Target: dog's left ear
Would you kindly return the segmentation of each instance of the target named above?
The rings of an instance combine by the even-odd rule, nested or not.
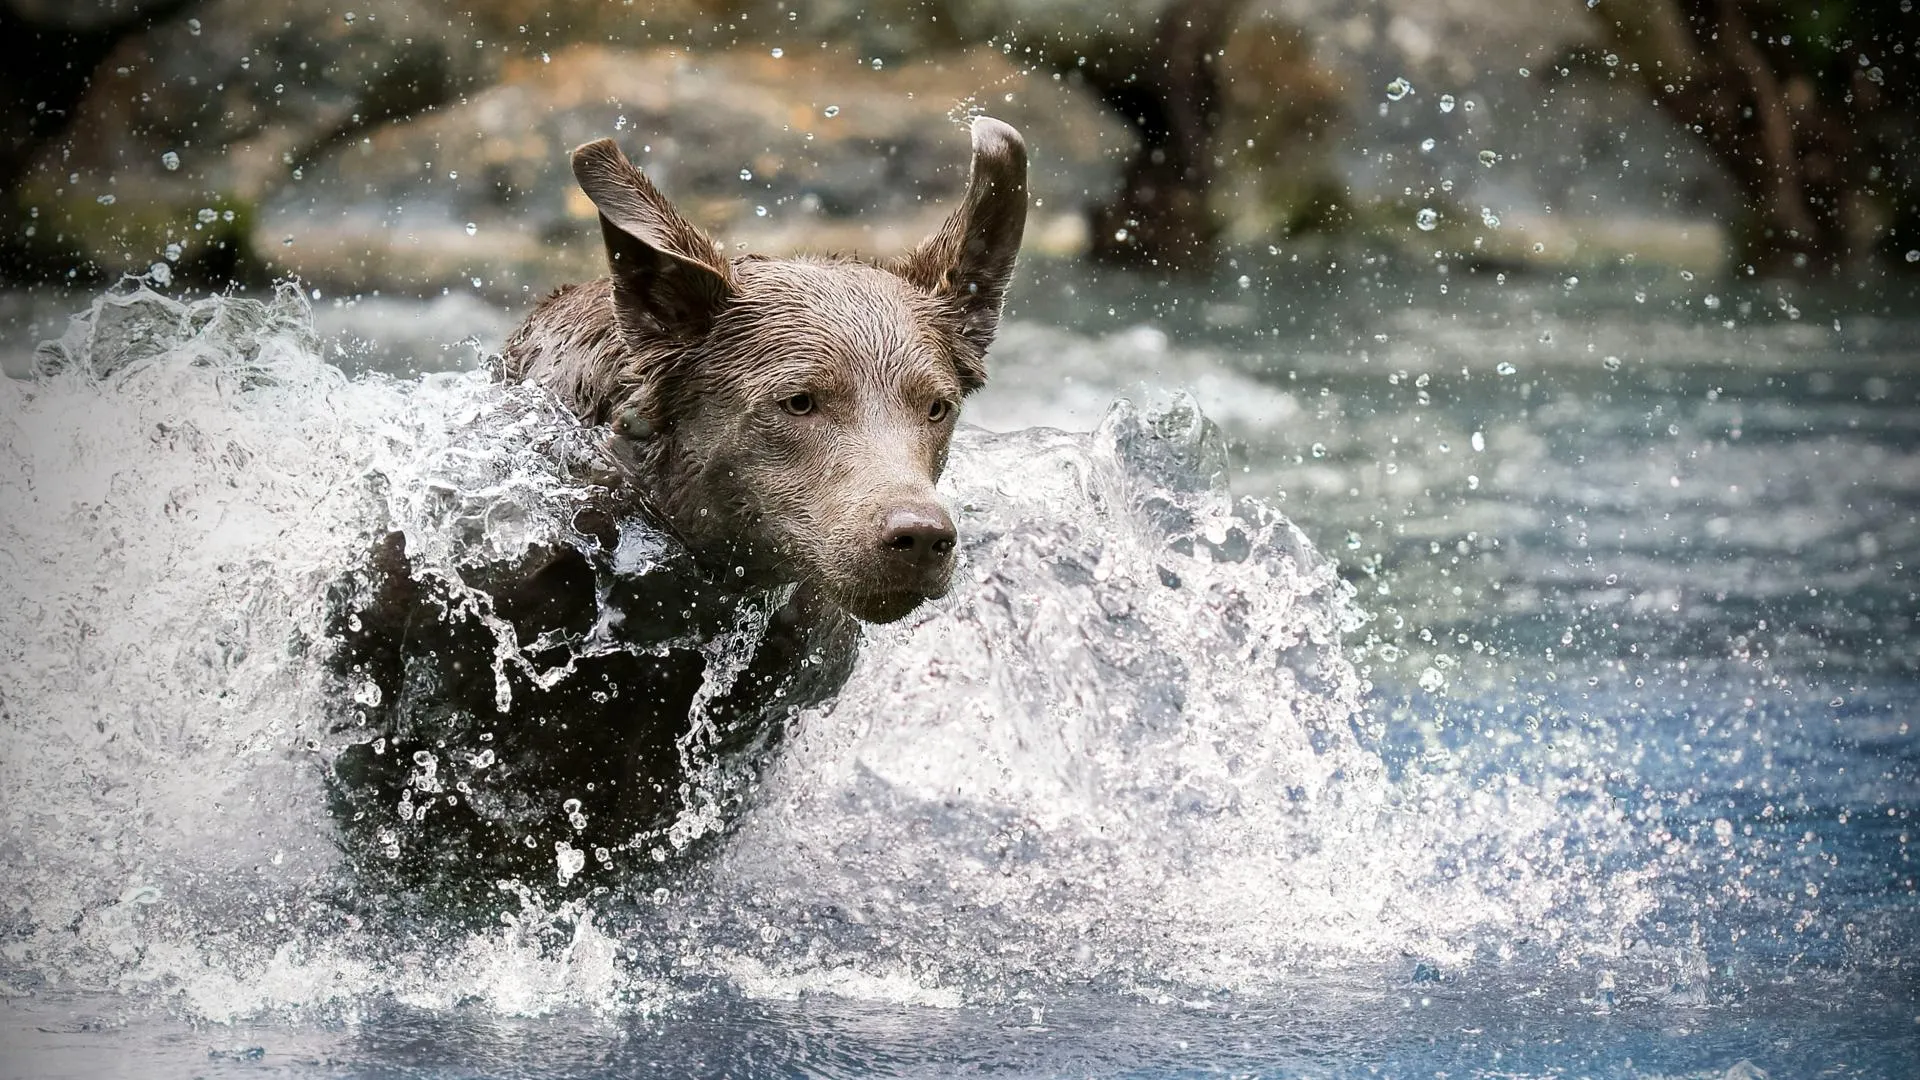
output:
[[[985,383],[984,354],[994,338],[1007,287],[1022,240],[1027,212],[1027,155],[1023,139],[1013,127],[983,115],[972,120],[971,133],[973,155],[965,199],[938,231],[907,255],[889,264],[894,272],[948,304],[957,317],[965,346],[958,359],[963,391],[971,392]]]

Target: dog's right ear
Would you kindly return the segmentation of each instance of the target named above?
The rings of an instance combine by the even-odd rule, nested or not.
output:
[[[711,239],[681,216],[640,170],[627,159],[610,138],[581,145],[572,153],[572,167],[579,185],[598,210],[612,277],[616,321],[627,335],[656,331],[679,339],[704,335],[735,293],[727,261]]]

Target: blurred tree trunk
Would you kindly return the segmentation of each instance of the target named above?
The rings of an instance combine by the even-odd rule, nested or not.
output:
[[[1589,7],[1608,41],[1666,112],[1703,140],[1739,187],[1747,219],[1735,224],[1739,259],[1760,272],[1825,272],[1860,261],[1912,223],[1918,193],[1914,173],[1916,92],[1914,44],[1920,21],[1897,0],[1860,4],[1834,3],[1824,15],[1814,6],[1767,0],[1608,0]]]
[[[1208,207],[1207,191],[1215,176],[1221,89],[1217,59],[1245,0],[1172,0],[1154,21],[1145,57],[1111,54],[1081,67],[1086,83],[1136,128],[1142,144],[1125,172],[1122,190],[1112,202],[1091,210],[1092,255],[1107,262],[1173,269],[1199,268],[1209,262],[1220,227]]]

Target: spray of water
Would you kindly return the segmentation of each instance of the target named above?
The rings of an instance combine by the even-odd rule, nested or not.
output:
[[[684,828],[725,831],[725,846],[637,901],[594,897],[544,905],[532,883],[506,883],[527,905],[490,930],[370,929],[334,899],[350,871],[324,794],[341,691],[324,673],[327,586],[365,554],[367,536],[398,527],[427,567],[514,553],[565,530],[597,445],[554,401],[471,372],[406,381],[344,375],[326,364],[300,292],[179,302],[135,284],[104,294],[41,354],[38,376],[0,385],[0,724],[1,846],[15,872],[0,882],[10,984],[149,992],[212,1018],[393,1000],[435,1009],[478,1002],[505,1012],[652,1007],[695,980],[767,997],[811,990],[937,1004],[1000,999],[1039,987],[1085,983],[1153,993],[1270,992],[1304,963],[1454,961],[1535,946],[1567,959],[1609,950],[1647,904],[1640,878],[1603,865],[1619,816],[1575,778],[1557,784],[1387,768],[1375,752],[1363,681],[1341,648],[1361,620],[1334,566],[1272,509],[1228,493],[1221,436],[1187,397],[1117,402],[1095,433],[962,431],[945,485],[964,539],[955,591],[900,625],[867,631],[857,666],[839,697],[807,713],[741,815],[690,802]],[[751,612],[704,646],[713,678],[754,645]],[[519,663],[510,634],[486,663]]]

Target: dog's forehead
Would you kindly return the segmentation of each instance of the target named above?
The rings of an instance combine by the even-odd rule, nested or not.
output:
[[[852,260],[753,259],[736,264],[735,273],[740,292],[738,305],[758,334],[772,334],[809,353],[846,362],[869,357],[896,357],[919,352],[942,350],[939,329],[930,322],[928,301],[896,274]]]

